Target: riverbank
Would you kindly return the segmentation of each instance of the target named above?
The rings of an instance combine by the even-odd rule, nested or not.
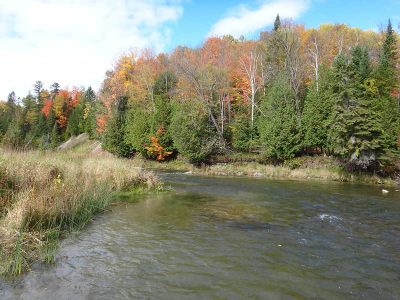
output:
[[[25,270],[29,270],[31,263],[35,261],[52,262],[59,240],[69,232],[81,229],[89,222],[95,214],[103,210],[115,199],[118,192],[131,190],[136,188],[143,189],[158,188],[160,184],[152,173],[135,167],[132,161],[121,159],[106,155],[99,156],[89,155],[83,151],[51,152],[46,153],[37,151],[27,152],[4,152],[0,153],[0,275],[18,275]]]
[[[319,156],[307,156],[295,158],[280,165],[267,164],[259,154],[247,153],[231,153],[228,155],[213,156],[209,164],[197,167],[180,158],[162,162],[144,159],[142,156],[138,155],[129,160],[132,165],[138,168],[149,169],[160,169],[181,171],[206,176],[242,176],[266,178],[279,179],[304,180],[329,181],[356,183],[373,185],[396,186],[400,186],[400,178],[383,177],[375,174],[357,173],[350,173],[343,168],[338,160],[333,157]],[[102,149],[100,141],[92,141],[84,134],[65,142],[58,150],[84,155],[101,155],[105,157],[114,157],[112,154]]]
[[[204,165],[200,167],[196,167],[182,160],[176,160],[165,162],[160,162],[150,161],[139,158],[134,159],[136,165],[146,169],[164,169],[182,171],[200,175],[229,176],[242,176],[266,178],[300,180],[314,180],[343,182],[390,186],[400,186],[400,180],[388,177],[383,177],[375,174],[353,173],[344,170],[334,158],[317,156],[318,157],[305,157],[280,165],[271,165],[253,161],[219,162],[209,165]]]

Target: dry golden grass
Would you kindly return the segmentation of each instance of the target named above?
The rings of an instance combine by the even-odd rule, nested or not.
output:
[[[244,176],[268,178],[281,179],[306,180],[315,180],[330,181],[349,182],[371,184],[398,185],[398,182],[388,177],[382,177],[377,175],[345,172],[333,158],[325,157],[303,157],[298,166],[293,168],[289,165],[267,165],[256,162],[233,162],[208,165],[197,168],[190,164],[180,160],[160,163],[150,161],[146,161],[140,158],[135,158],[135,164],[145,168],[173,169],[184,171],[189,171],[194,174],[205,175],[228,176]]]
[[[50,244],[54,244],[63,232],[79,229],[92,219],[93,214],[104,209],[112,201],[114,192],[125,190],[138,186],[152,188],[160,185],[155,176],[151,173],[138,168],[130,161],[107,156],[87,156],[84,151],[56,153],[36,152],[4,152],[0,154],[0,186],[4,191],[0,196],[3,213],[0,220],[0,274],[12,274],[16,275],[27,269],[32,261],[40,258]],[[52,260],[48,256],[44,260]]]

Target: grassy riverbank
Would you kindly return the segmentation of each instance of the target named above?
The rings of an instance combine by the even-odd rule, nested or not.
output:
[[[255,161],[245,161],[250,157],[245,157],[245,159],[239,159],[227,162],[220,160],[213,164],[196,167],[182,160],[176,160],[160,163],[153,161],[149,161],[138,158],[134,159],[136,165],[145,168],[169,169],[173,170],[186,171],[194,174],[205,175],[230,176],[244,176],[279,179],[308,180],[315,180],[345,182],[392,186],[396,186],[400,183],[398,179],[387,177],[383,177],[375,174],[357,173],[353,173],[346,171],[334,158],[328,157],[317,156],[313,157],[303,157],[278,165],[267,164]]]
[[[93,215],[103,210],[115,199],[118,192],[131,190],[135,188],[154,188],[160,186],[153,174],[135,167],[134,162],[107,156],[88,155],[81,151],[71,151],[55,153],[45,153],[36,151],[23,153],[11,152],[0,152],[0,275],[18,275],[29,267],[32,262],[39,260],[51,262],[59,241],[66,233],[80,229],[92,219]]]

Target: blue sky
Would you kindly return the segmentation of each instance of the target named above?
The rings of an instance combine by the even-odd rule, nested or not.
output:
[[[315,0],[311,1],[302,1],[309,3],[307,9],[295,21],[306,25],[306,27],[317,27],[321,24],[326,23],[343,23],[364,29],[368,29],[379,30],[382,25],[386,25],[388,18],[391,18],[395,26],[400,23],[400,0]],[[245,5],[252,10],[257,10],[262,4],[275,1],[243,1],[239,0],[221,1],[203,0],[205,1],[189,1],[184,4],[184,13],[180,19],[173,25],[173,40],[167,45],[167,50],[171,49],[177,45],[182,45],[197,46],[202,42],[212,26],[219,20],[232,14],[232,10],[241,5]],[[258,35],[259,30],[245,35],[248,37],[253,37]]]
[[[357,0],[245,0],[215,1],[205,0],[23,0],[0,0],[0,99],[5,99],[10,91],[15,90],[18,96],[22,96],[32,89],[32,84],[38,79],[49,85],[55,81],[64,86],[92,86],[96,89],[100,87],[105,71],[111,68],[120,55],[129,51],[137,51],[145,47],[153,48],[155,52],[170,51],[178,45],[198,46],[209,36],[219,36],[225,34],[231,34],[237,37],[243,35],[249,38],[257,37],[260,31],[270,28],[277,13],[284,18],[290,18],[309,27],[316,27],[323,23],[343,23],[362,28],[377,30],[391,18],[396,28],[400,21],[400,0],[367,1]]]

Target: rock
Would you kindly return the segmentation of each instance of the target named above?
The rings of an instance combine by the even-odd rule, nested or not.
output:
[[[84,133],[77,136],[73,136],[69,139],[56,148],[60,151],[64,150],[68,150],[71,149],[88,141],[89,140],[89,136],[85,133]]]

